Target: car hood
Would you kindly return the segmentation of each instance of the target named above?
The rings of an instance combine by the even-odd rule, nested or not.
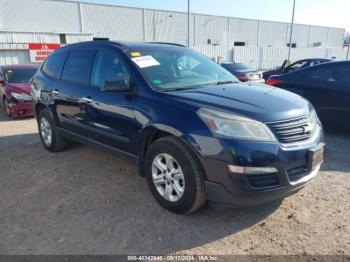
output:
[[[210,108],[216,110],[229,112],[251,118],[263,122],[271,122],[289,119],[309,114],[312,109],[312,105],[306,100],[298,95],[282,89],[268,86],[264,84],[250,84],[239,83],[235,84],[230,84],[222,86],[210,86],[197,89],[178,91],[172,91],[168,93],[172,99],[178,102],[184,102],[200,108]]]
[[[9,83],[7,84],[7,88],[10,92],[14,92],[21,93],[30,94],[31,90],[30,88],[30,84],[28,83]]]

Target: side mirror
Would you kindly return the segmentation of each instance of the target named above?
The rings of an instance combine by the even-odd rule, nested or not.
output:
[[[106,81],[104,86],[102,88],[101,86],[101,91],[111,91],[124,92],[128,92],[128,93],[133,91],[132,87],[131,89],[130,79],[129,75],[124,75],[120,77],[119,76],[117,80],[110,81]]]

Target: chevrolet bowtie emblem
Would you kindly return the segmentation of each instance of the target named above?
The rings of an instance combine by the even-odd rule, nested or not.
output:
[[[315,124],[310,122],[308,123],[306,124],[308,125],[303,126],[304,132],[305,133],[312,133],[314,131],[315,125]]]

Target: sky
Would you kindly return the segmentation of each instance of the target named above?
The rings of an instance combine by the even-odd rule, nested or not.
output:
[[[291,22],[293,0],[191,0],[191,11],[195,13],[199,13],[228,16],[246,18],[275,21],[287,22]],[[296,6],[295,21],[296,23],[335,27],[344,28],[350,32],[350,0],[296,0]],[[187,11],[187,0],[79,0],[82,2],[89,2],[107,4],[165,10],[180,11]]]

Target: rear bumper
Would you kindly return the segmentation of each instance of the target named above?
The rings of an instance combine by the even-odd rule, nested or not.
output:
[[[18,102],[13,102],[9,103],[9,107],[10,109],[11,115],[13,118],[26,117],[30,117],[34,116],[33,103],[30,101],[16,101]]]

